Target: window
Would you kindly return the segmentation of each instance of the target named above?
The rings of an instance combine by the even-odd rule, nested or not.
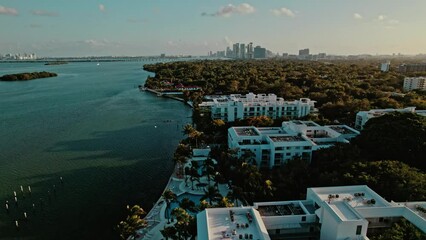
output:
[[[362,227],[362,225],[358,225],[356,231],[356,235],[361,235]]]

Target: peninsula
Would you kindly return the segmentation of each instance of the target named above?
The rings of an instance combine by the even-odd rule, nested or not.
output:
[[[55,73],[47,72],[43,71],[44,72],[21,73],[15,74],[4,75],[0,77],[0,81],[24,81],[37,79],[42,78],[56,77],[58,75]]]

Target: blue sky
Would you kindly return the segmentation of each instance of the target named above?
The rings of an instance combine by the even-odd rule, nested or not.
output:
[[[296,53],[300,48],[310,48],[312,53],[325,52],[332,54],[381,54],[402,53],[409,54],[426,53],[426,26],[426,0],[259,0],[255,1],[195,0],[104,0],[100,1],[84,0],[0,0],[0,54],[24,52],[34,52],[41,56],[137,55],[180,54],[204,55],[209,51],[223,50],[229,44],[237,42],[246,43],[250,42],[267,48],[274,52]]]

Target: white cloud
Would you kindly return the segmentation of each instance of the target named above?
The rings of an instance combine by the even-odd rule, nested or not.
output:
[[[18,15],[18,11],[16,9],[12,8],[5,7],[0,5],[0,14],[7,15],[11,15],[16,16]]]
[[[43,10],[34,10],[30,12],[32,13],[31,14],[39,16],[45,16],[54,17],[59,15],[55,12],[51,12]]]
[[[379,15],[377,18],[378,21],[382,21],[386,19],[386,16],[384,15]]]
[[[360,20],[364,18],[363,17],[362,15],[358,13],[354,13],[353,15],[354,19]]]
[[[234,14],[250,14],[255,12],[255,8],[251,5],[247,3],[243,3],[241,4],[236,6],[232,4],[222,7],[215,13],[208,13],[204,12],[200,15],[205,16],[211,16],[228,17],[232,16]]]
[[[99,6],[99,11],[104,12],[106,11],[105,5],[101,4],[99,4],[98,8]]]
[[[283,16],[294,17],[296,16],[295,12],[287,8],[283,7],[284,8],[275,9],[271,10],[272,13],[277,16]]]

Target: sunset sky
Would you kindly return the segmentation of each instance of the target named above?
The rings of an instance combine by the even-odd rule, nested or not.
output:
[[[0,54],[13,53],[33,52],[40,56],[139,55],[180,54],[206,55],[208,51],[224,50],[229,45],[236,42],[245,43],[251,42],[255,45],[260,45],[274,52],[296,54],[300,48],[310,48],[312,53],[325,52],[329,54],[385,54],[400,53],[409,54],[426,53],[426,1],[422,0],[294,0],[225,1],[221,0],[129,0],[122,1],[112,0],[95,1],[87,0],[0,0]]]

